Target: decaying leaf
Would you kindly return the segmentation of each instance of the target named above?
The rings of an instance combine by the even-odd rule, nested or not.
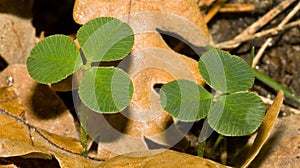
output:
[[[133,14],[141,12],[152,12],[156,11],[162,13],[166,13],[180,16],[190,21],[194,24],[198,26],[204,33],[208,37],[209,33],[205,23],[199,11],[197,4],[192,0],[164,0],[160,1],[142,0],[130,0],[132,1],[124,0],[98,1],[88,0],[76,0],[73,15],[76,22],[80,24],[84,24],[85,23],[93,18],[104,16],[109,16],[119,18],[126,16],[129,14]],[[160,22],[159,18],[154,19],[156,20],[151,20],[151,17],[146,19],[154,23]],[[140,22],[141,27],[145,26],[149,26],[149,22]],[[182,24],[180,28],[175,29],[187,29],[186,25]],[[165,24],[171,26],[170,22]],[[177,22],[174,19],[173,22]],[[186,32],[188,34],[192,32]],[[173,32],[177,33],[176,31]]]
[[[30,133],[32,137],[32,144],[28,144],[21,141],[17,141],[10,139],[4,139],[0,137],[0,158],[7,158],[19,156],[23,158],[46,159],[53,159],[53,156],[59,163],[60,167],[72,167],[76,168],[87,167],[100,167],[101,161],[92,160],[84,157],[77,153],[72,153],[63,149],[61,149],[56,146],[52,145],[49,141],[39,134],[36,130],[32,130]]]
[[[20,100],[21,104],[23,105],[24,111],[24,116],[27,121],[34,126],[48,131],[55,134],[68,137],[78,138],[78,134],[75,126],[73,117],[60,98],[56,95],[57,94],[48,87],[50,86],[39,84],[32,80],[28,73],[25,65],[17,64],[9,65],[5,70],[0,73],[0,87],[7,87],[7,77],[12,77],[13,81],[13,86],[16,90],[16,94]]]
[[[31,13],[32,0],[19,1],[17,0],[2,0],[0,3],[0,32],[1,36],[0,41],[0,56],[9,64],[17,64],[15,63],[25,64],[26,59],[29,55],[29,53],[35,44],[36,44],[37,40],[35,36],[35,28],[32,26],[31,21],[32,18]]]
[[[106,116],[98,121],[93,121],[96,123],[107,120],[111,121],[105,128],[109,128],[109,124],[115,125],[119,123],[124,123],[121,130],[115,130],[110,132],[116,132],[114,140],[108,141],[99,140],[98,136],[103,137],[100,124],[98,130],[95,130],[95,124],[91,124],[93,135],[91,135],[99,144],[99,158],[108,158],[117,154],[121,154],[149,149],[149,144],[145,143],[145,138],[158,144],[163,145],[172,146],[179,142],[184,136],[177,130],[172,121],[172,119],[161,107],[158,93],[153,88],[155,84],[163,84],[179,78],[191,79],[200,84],[205,84],[197,68],[197,61],[180,54],[170,49],[162,37],[160,33],[176,37],[184,41],[199,53],[203,51],[202,47],[211,43],[211,39],[205,22],[199,11],[197,4],[192,0],[170,0],[158,1],[146,0],[140,1],[134,0],[130,1],[124,0],[100,1],[86,0],[76,0],[73,15],[76,23],[83,24],[94,18],[107,16],[119,18],[131,26],[135,35],[135,42],[131,54],[120,63],[119,67],[126,71],[132,80],[134,85],[134,90],[132,102],[125,110],[118,114]],[[117,115],[123,116],[123,120],[117,120],[113,121],[108,118],[121,118]],[[125,143],[130,145],[121,145]],[[97,120],[94,116],[93,120]]]
[[[18,116],[24,119],[24,111],[23,107],[19,105],[20,103],[15,92],[15,88],[13,87],[2,87],[4,88],[0,88],[0,104],[1,108],[7,111],[9,111],[13,114]]]
[[[78,139],[70,138],[53,134],[35,127],[29,123],[20,115],[24,111],[21,105],[13,87],[5,87],[0,89],[1,94],[0,101],[0,158],[7,158],[19,156],[23,158],[48,159],[52,159],[53,155],[58,161],[61,167],[98,167],[101,162],[99,161],[91,160],[82,156],[81,155],[82,149],[81,144]]]
[[[212,167],[219,168],[228,167],[217,163],[203,158],[182,153],[170,150],[148,150],[150,151],[139,152],[127,154],[122,156],[118,156],[107,161],[100,165],[103,167],[108,168],[139,168],[141,167],[154,168],[158,167],[163,168],[170,168],[168,167],[177,168],[181,167],[190,168],[199,167],[204,168],[208,168]]]
[[[24,110],[22,106],[21,106],[16,94],[15,93],[15,89],[10,87],[5,87],[0,89],[1,96],[0,99],[0,108],[11,112],[10,114],[15,116],[19,118],[13,118],[9,116],[1,114],[0,112],[0,138],[3,139],[10,138],[8,139],[19,141],[28,144],[32,143],[31,142],[30,136],[28,134],[28,129],[30,129],[23,124],[21,123],[16,119],[24,119]]]
[[[51,154],[46,151],[40,150],[42,149],[37,149],[33,146],[30,145],[30,144],[22,142],[23,141],[17,141],[10,139],[6,139],[1,137],[0,142],[0,157],[5,157],[22,156],[28,158],[37,158],[50,159],[52,158]]]

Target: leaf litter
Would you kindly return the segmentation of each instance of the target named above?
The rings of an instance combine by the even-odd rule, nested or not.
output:
[[[60,106],[63,110],[57,110],[63,112],[54,114],[54,116],[50,115],[42,117],[42,120],[49,120],[49,126],[44,126],[47,121],[40,123],[41,116],[35,116],[29,117],[28,111],[32,110],[32,107],[29,107],[27,102],[29,102],[24,95],[33,95],[27,90],[34,90],[37,84],[32,81],[29,81],[30,84],[23,86],[23,80],[25,84],[29,79],[23,78],[19,78],[19,76],[23,76],[25,66],[21,65],[13,65],[7,69],[9,70],[4,71],[0,74],[1,76],[0,81],[2,89],[1,93],[7,92],[7,95],[10,96],[9,101],[5,100],[6,102],[13,101],[12,105],[3,105],[3,108],[6,108],[8,112],[12,111],[14,117],[8,117],[11,115],[5,113],[5,115],[1,112],[1,125],[3,121],[9,122],[1,126],[1,128],[10,129],[17,129],[20,135],[26,135],[21,137],[17,136],[8,134],[1,134],[1,147],[14,147],[14,149],[21,149],[20,145],[21,146],[26,146],[23,152],[12,152],[11,156],[4,155],[0,157],[7,156],[5,157],[16,156],[24,156],[31,153],[34,159],[39,157],[47,159],[54,156],[59,162],[61,167],[67,167],[71,165],[74,166],[82,165],[82,163],[90,164],[90,166],[97,166],[102,162],[87,159],[79,156],[80,148],[79,144],[78,137],[74,124],[74,120],[68,111],[68,109],[66,113],[66,107]],[[275,130],[278,126],[282,132],[287,133],[280,137],[287,137],[288,140],[283,140],[284,143],[279,147],[275,147],[276,151],[282,151],[282,156],[287,156],[290,150],[293,149],[296,157],[290,157],[293,161],[297,160],[297,150],[294,145],[298,142],[299,134],[295,134],[295,130],[300,128],[294,127],[290,129],[289,122],[281,122],[285,127],[280,127],[283,125],[275,126]],[[167,48],[167,45],[162,42],[160,36],[156,33],[152,34],[145,34],[140,37],[140,42],[136,47],[137,50],[142,49],[149,46],[158,46],[163,48]],[[49,90],[49,87],[46,85],[37,90],[44,93],[45,89],[47,94],[55,95],[52,100],[56,100],[54,102],[62,103],[62,101],[56,96],[54,92]],[[140,66],[136,65],[132,70],[133,77],[138,74],[142,66],[147,66],[147,61],[142,62]],[[68,127],[68,129],[60,131],[61,126],[54,129],[50,127],[51,123],[54,125],[71,124],[70,131]],[[13,86],[14,89],[11,88],[7,89],[7,76],[13,76],[14,81]],[[268,158],[278,159],[277,160],[278,165],[280,165],[278,158],[275,154],[274,158],[269,152],[266,161],[270,160],[270,162],[261,162],[261,164],[268,164],[273,161]],[[62,121],[54,122],[52,117],[56,118],[55,114],[56,115],[60,116],[65,113],[69,116],[64,119],[57,119]],[[148,4],[151,4],[150,8],[158,11],[162,4],[155,4],[149,1]],[[194,63],[190,59],[179,57],[187,62],[190,66],[189,68],[193,69]],[[145,10],[146,7],[142,4],[137,1],[133,3],[137,3],[138,10]],[[162,64],[162,59],[157,59],[156,57],[157,61],[152,62],[156,65],[166,66],[166,64]],[[292,119],[292,121],[297,121],[297,116],[291,115],[284,118],[283,119]],[[152,75],[157,70],[149,68],[146,74]],[[113,5],[120,6],[117,1],[115,4],[104,4],[109,10]],[[201,78],[199,78],[199,74],[195,74],[193,79],[201,83]],[[287,142],[292,142],[291,149],[290,149],[283,145]],[[79,15],[79,18],[86,19],[82,21],[84,22],[90,19],[89,17]],[[67,149],[67,147],[70,142],[74,143],[73,147],[69,147],[72,149]],[[278,136],[271,134],[270,144],[273,140],[272,135],[276,137]],[[92,17],[96,17],[96,14],[88,14]],[[32,142],[36,141],[35,145],[32,149]],[[107,163],[109,168],[109,164],[113,164],[113,160]],[[129,11],[118,12],[119,14],[123,14]],[[111,14],[105,13],[105,9],[103,15],[115,15]],[[153,159],[158,162],[154,163],[162,163],[157,159]],[[9,64],[13,63],[7,59],[6,60]],[[28,127],[32,124],[33,130]],[[23,104],[18,107],[16,108],[17,104]],[[96,5],[90,5],[91,9]],[[23,63],[21,60],[15,63]],[[40,128],[44,129],[46,131],[40,131]],[[177,12],[181,15],[184,10],[180,12]],[[156,74],[162,74],[165,72],[155,73]],[[85,10],[85,11],[89,12],[94,10]],[[15,111],[10,109],[20,109]],[[293,133],[289,137],[288,133]],[[2,136],[6,135],[6,138],[2,138]],[[288,128],[283,131],[282,128]],[[202,21],[200,24],[205,25]],[[147,60],[146,54],[144,59]],[[24,141],[19,139],[25,138]],[[170,119],[166,119],[166,121],[170,121]],[[283,151],[282,148],[287,148]],[[0,153],[5,150],[0,150]],[[168,11],[173,9],[171,7]],[[66,136],[70,137],[72,138],[66,138]],[[47,108],[43,108],[44,111]],[[57,109],[51,109],[56,111]],[[23,122],[19,122],[20,119]],[[69,142],[66,145],[65,142]],[[157,156],[163,156],[162,154]],[[72,159],[70,162],[70,156]],[[282,119],[277,119],[280,121]],[[53,144],[49,142],[54,142]],[[257,157],[260,158],[260,155]],[[199,20],[195,21],[198,22]],[[293,163],[297,164],[296,162]]]

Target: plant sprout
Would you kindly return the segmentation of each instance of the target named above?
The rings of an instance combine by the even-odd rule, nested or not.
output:
[[[211,48],[200,57],[198,68],[205,81],[212,89],[214,94],[210,93],[200,85],[192,81],[184,79],[175,80],[163,85],[160,92],[161,104],[164,110],[174,117],[182,121],[197,121],[205,118],[210,127],[221,135],[228,136],[242,136],[251,134],[259,127],[263,119],[265,112],[265,106],[261,99],[255,94],[247,90],[252,87],[255,75],[252,72],[251,68],[245,61],[238,57],[221,50]],[[200,142],[201,149],[198,153],[203,153],[204,147]]]
[[[84,76],[79,87],[79,95],[83,103],[91,109],[98,112],[105,113],[114,113],[123,110],[130,102],[133,91],[133,86],[131,81],[124,71],[116,67],[92,67],[92,62],[110,61],[114,61],[122,59],[128,55],[133,45],[134,39],[133,32],[129,25],[117,19],[108,17],[103,17],[89,21],[78,30],[77,38],[86,61],[85,65],[81,57],[80,52],[77,48],[73,40],[67,36],[63,35],[55,35],[47,37],[36,45],[32,50],[28,59],[27,60],[27,68],[30,75],[33,79],[40,83],[46,84],[58,82],[70,75],[81,69],[84,71]]]
[[[108,114],[120,112],[127,107],[131,100],[133,92],[133,86],[132,82],[128,76],[123,70],[116,67],[106,67],[92,66],[92,63],[121,60],[128,55],[132,48],[134,41],[133,31],[129,25],[117,19],[109,17],[101,17],[88,22],[79,29],[77,34],[77,38],[82,51],[79,51],[73,40],[67,36],[63,35],[55,35],[47,37],[41,41],[33,48],[27,61],[27,68],[30,75],[34,80],[40,83],[47,84],[54,83],[62,80],[79,70],[83,71],[84,75],[79,87],[78,91],[80,99],[86,106],[94,111]],[[84,150],[86,156],[86,134],[82,124],[85,123],[85,116],[80,116],[81,123],[82,143]]]

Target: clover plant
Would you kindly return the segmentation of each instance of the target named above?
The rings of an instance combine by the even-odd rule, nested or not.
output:
[[[198,68],[205,81],[212,89],[212,93],[209,92],[200,85],[191,80],[183,79],[174,80],[162,86],[160,91],[161,103],[164,110],[179,120],[184,121],[196,121],[205,118],[210,127],[221,135],[228,136],[242,136],[251,134],[259,127],[263,119],[265,112],[265,106],[261,99],[255,94],[247,90],[252,87],[255,77],[249,65],[243,60],[237,56],[233,56],[227,52],[217,49],[211,48],[201,56],[198,64]]]
[[[100,18],[97,18],[88,22],[79,29],[77,33],[77,38],[81,48],[80,52],[72,39],[64,35],[55,35],[47,37],[41,41],[33,48],[27,61],[27,68],[31,77],[38,82],[45,84],[54,83],[62,80],[80,69],[84,71],[84,76],[81,82],[78,90],[80,99],[86,106],[95,111],[103,113],[114,113],[119,112],[125,108],[130,103],[133,92],[133,85],[130,79],[124,71],[116,67],[106,67],[92,66],[92,62],[114,61],[122,59],[128,55],[132,48],[134,41],[134,37],[133,32],[129,25],[117,19],[109,17],[104,17]]]
[[[131,100],[133,92],[133,85],[131,80],[123,70],[113,66],[109,67],[92,66],[92,63],[121,60],[128,55],[132,48],[134,41],[134,37],[133,32],[129,25],[117,19],[109,17],[102,17],[89,21],[78,30],[77,37],[81,49],[79,50],[73,40],[67,36],[63,35],[55,35],[47,37],[36,45],[32,50],[27,60],[27,68],[31,77],[39,83],[48,84],[60,81],[79,70],[83,70],[84,74],[78,90],[80,98],[85,105],[96,112],[105,113],[114,113],[119,112],[128,106]],[[177,79],[162,86],[160,93],[162,107],[169,113],[176,118],[183,121],[197,121],[206,117],[210,127],[221,135],[230,136],[239,136],[248,135],[254,132],[260,125],[264,116],[265,111],[265,107],[261,99],[253,93],[247,90],[252,87],[254,80],[254,75],[248,64],[239,57],[231,55],[227,52],[211,48],[200,57],[198,68],[206,83],[212,88],[213,92],[211,93],[193,81],[185,79]],[[85,141],[82,145],[86,145]]]

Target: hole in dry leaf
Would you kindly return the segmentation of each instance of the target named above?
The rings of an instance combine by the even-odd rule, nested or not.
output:
[[[98,148],[98,144],[94,141],[93,143],[92,141],[92,144],[89,150],[89,153],[97,153]]]
[[[8,65],[8,64],[0,55],[0,71],[4,70]]]
[[[165,31],[158,29],[157,30],[160,34],[168,46],[176,52],[183,54],[197,61],[199,61],[199,56],[201,56],[205,51],[206,50],[202,47],[199,47],[195,46],[187,41],[182,37],[179,35],[175,33]]]
[[[158,83],[154,85],[153,88],[155,91],[155,92],[159,94],[160,92],[160,90],[163,85],[164,84]]]

